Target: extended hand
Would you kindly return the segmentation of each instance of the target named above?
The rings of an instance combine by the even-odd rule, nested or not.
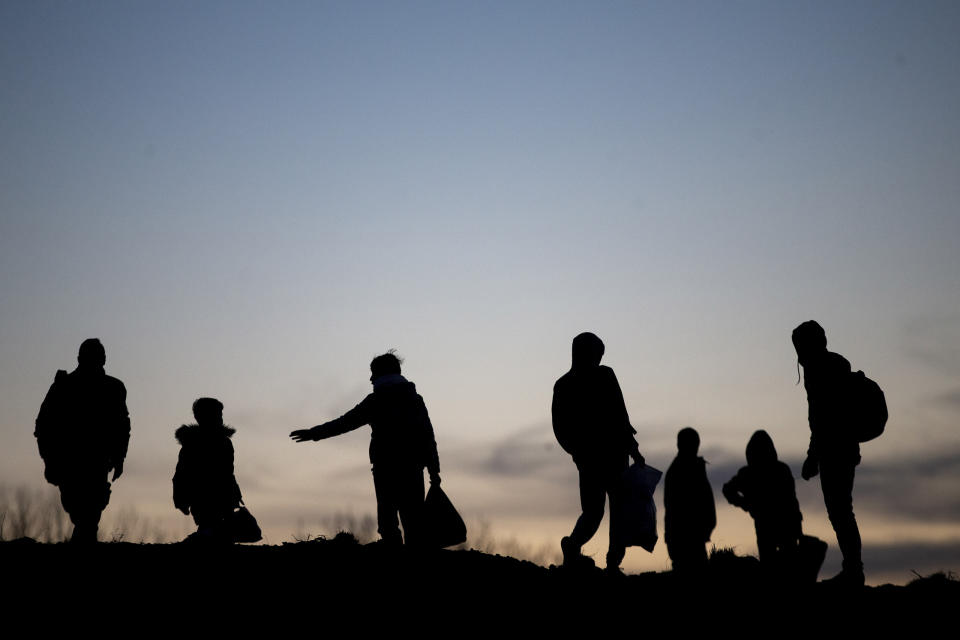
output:
[[[817,475],[819,471],[817,460],[811,456],[808,456],[802,465],[801,476],[804,480],[809,480]]]
[[[114,471],[112,481],[116,481],[123,473],[123,463],[121,462],[114,465]]]
[[[290,438],[297,442],[313,441],[316,440],[313,433],[311,429],[302,429],[300,430],[296,430],[290,433]]]

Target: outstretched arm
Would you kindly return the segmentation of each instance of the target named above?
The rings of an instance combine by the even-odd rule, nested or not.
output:
[[[369,397],[342,416],[326,423],[307,429],[294,430],[290,434],[290,438],[296,442],[317,441],[346,433],[369,423]]]

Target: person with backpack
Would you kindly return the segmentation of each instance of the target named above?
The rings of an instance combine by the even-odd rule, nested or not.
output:
[[[563,449],[571,455],[579,473],[580,498],[582,511],[570,535],[560,539],[565,566],[585,563],[580,549],[596,533],[602,520],[607,496],[610,502],[610,538],[606,561],[607,571],[616,574],[625,555],[625,545],[617,539],[617,525],[621,510],[623,476],[628,467],[628,455],[643,466],[644,459],[639,450],[616,375],[610,367],[599,365],[605,350],[603,342],[594,333],[580,333],[572,341],[572,368],[555,382],[552,406],[552,419],[555,436]]]
[[[825,331],[816,321],[809,320],[794,328],[792,339],[798,358],[799,366],[803,366],[803,378],[808,400],[808,418],[811,435],[806,459],[803,464],[801,475],[805,481],[819,475],[826,510],[837,537],[838,545],[843,557],[842,572],[827,581],[842,585],[863,586],[864,580],[860,533],[853,509],[852,497],[856,467],[861,461],[859,445],[862,437],[858,428],[873,409],[858,402],[858,393],[857,374],[852,374],[850,364],[843,356],[827,350]],[[886,409],[884,403],[880,431],[886,419]]]
[[[378,531],[384,543],[393,546],[425,546],[427,534],[424,530],[424,467],[429,473],[431,486],[440,487],[439,460],[433,428],[423,399],[417,392],[414,384],[401,375],[401,361],[392,351],[375,357],[370,364],[373,391],[355,407],[339,418],[311,428],[292,431],[289,436],[296,442],[317,441],[339,435],[369,424],[372,432],[369,452],[377,501]],[[403,537],[398,522],[398,513],[403,526]]]
[[[59,488],[63,507],[74,525],[71,543],[96,543],[100,519],[111,495],[111,479],[114,483],[122,474],[130,436],[130,422],[126,402],[126,388],[120,380],[105,374],[106,351],[98,338],[84,340],[79,349],[77,369],[69,373],[59,369],[41,407],[34,427],[40,454],[45,464],[44,474],[47,481]]]

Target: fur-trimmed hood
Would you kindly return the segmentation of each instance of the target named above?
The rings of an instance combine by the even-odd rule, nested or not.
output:
[[[236,431],[235,429],[226,425],[212,428],[206,427],[202,427],[197,424],[191,424],[189,425],[183,425],[175,431],[175,436],[178,442],[182,445],[213,436],[231,438]]]

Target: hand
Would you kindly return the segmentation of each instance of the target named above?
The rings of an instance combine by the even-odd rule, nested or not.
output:
[[[114,471],[112,481],[116,481],[123,473],[123,463],[121,462],[114,465]]]
[[[297,442],[314,441],[316,440],[312,431],[312,429],[302,429],[300,430],[296,430],[290,433],[290,438]]]
[[[439,487],[441,480],[439,473],[435,473],[431,472],[430,474],[430,485]]]
[[[645,466],[645,460],[641,453],[637,450],[630,454],[633,459],[635,463],[641,466]]]
[[[801,476],[804,480],[809,480],[817,475],[819,471],[818,462],[814,457],[808,456],[802,465]]]

